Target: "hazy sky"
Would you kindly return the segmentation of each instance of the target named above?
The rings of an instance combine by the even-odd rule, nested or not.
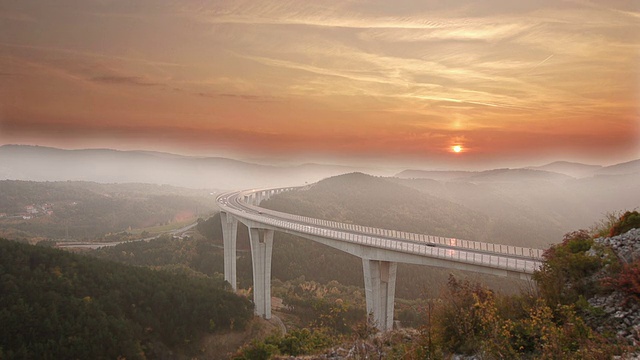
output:
[[[281,159],[326,158],[403,160],[427,164],[446,161],[462,164],[536,162],[558,159],[606,164],[640,158],[640,1],[388,1],[296,1],[40,0],[0,0],[0,143],[25,143],[71,148],[101,147],[163,150],[181,153]],[[460,154],[452,151],[454,144],[462,147]]]

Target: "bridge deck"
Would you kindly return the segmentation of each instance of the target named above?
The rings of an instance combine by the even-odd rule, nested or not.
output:
[[[489,243],[383,229],[301,216],[267,209],[248,203],[246,199],[256,193],[263,192],[269,192],[281,189],[269,189],[267,190],[252,190],[232,192],[220,195],[217,200],[220,207],[238,217],[243,218],[275,228],[297,233],[333,239],[355,244],[416,255],[429,257],[528,274],[532,274],[541,264],[543,250],[516,246]]]

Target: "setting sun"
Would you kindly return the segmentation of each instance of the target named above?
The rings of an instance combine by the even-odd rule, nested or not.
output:
[[[458,153],[462,151],[462,147],[460,145],[456,145],[452,147],[453,151],[456,153]]]

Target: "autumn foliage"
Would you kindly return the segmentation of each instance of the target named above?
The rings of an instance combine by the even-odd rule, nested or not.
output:
[[[640,213],[637,211],[626,211],[619,219],[616,223],[614,223],[610,230],[609,235],[610,237],[619,235],[624,233],[634,228],[640,228]]]
[[[433,346],[440,348],[432,354],[444,353],[481,354],[482,358],[493,359],[533,358],[540,359],[609,359],[616,350],[606,340],[591,330],[578,315],[572,305],[562,305],[552,308],[541,298],[532,295],[508,296],[496,294],[478,283],[457,280],[451,277],[442,301],[433,314],[435,329],[437,336]]]
[[[608,277],[603,280],[605,286],[612,289],[621,291],[627,295],[630,298],[640,302],[640,259],[636,259],[635,261],[629,264],[624,264],[618,274],[613,277]]]

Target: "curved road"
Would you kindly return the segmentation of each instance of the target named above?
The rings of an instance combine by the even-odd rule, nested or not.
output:
[[[271,267],[274,231],[280,231],[309,239],[362,258],[367,312],[371,315],[374,326],[383,331],[393,329],[396,275],[398,263],[406,263],[458,269],[502,276],[510,276],[526,279],[541,265],[542,250],[404,232],[325,220],[280,212],[259,207],[260,202],[274,194],[295,189],[289,188],[259,189],[229,192],[219,195],[216,200],[221,210],[225,259],[225,279],[236,289],[236,252],[237,222],[241,220],[249,229],[252,259],[255,313],[271,319]]]
[[[530,275],[541,265],[542,250],[513,246],[410,233],[317,219],[265,209],[250,203],[252,201],[256,202],[257,195],[263,194],[266,198],[272,193],[293,188],[280,188],[237,191],[222,194],[217,197],[217,202],[222,211],[230,213],[239,218],[268,226],[277,230],[300,235],[304,237],[317,237],[338,240],[343,242],[361,245],[386,251],[390,251],[472,265],[474,268],[501,269],[509,272]]]

